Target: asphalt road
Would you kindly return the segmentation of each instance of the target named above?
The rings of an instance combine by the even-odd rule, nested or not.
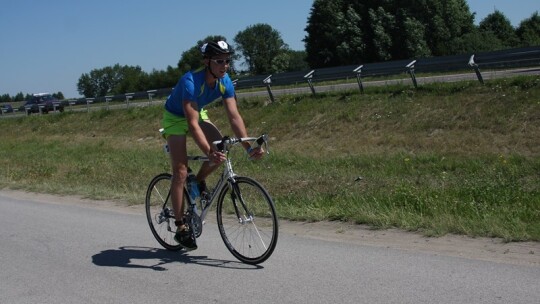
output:
[[[214,225],[208,223],[199,241],[199,250],[187,253],[162,250],[151,234],[141,209],[111,208],[72,204],[66,199],[48,202],[10,196],[0,192],[0,303],[262,303],[538,303],[540,298],[540,265],[521,265],[366,245],[361,243],[320,240],[282,229],[276,250],[270,259],[258,267],[239,263],[225,248]]]

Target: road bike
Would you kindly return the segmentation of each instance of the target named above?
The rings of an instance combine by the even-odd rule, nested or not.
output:
[[[257,146],[263,146],[268,154],[268,135],[264,134],[259,137],[238,138],[226,137],[213,143],[216,148],[226,154],[223,171],[214,187],[205,192],[196,200],[190,197],[188,186],[184,186],[184,206],[188,206],[184,217],[196,239],[201,236],[206,217],[214,202],[216,203],[217,225],[221,236],[228,250],[241,262],[249,264],[260,264],[269,258],[276,247],[278,236],[278,218],[273,201],[267,190],[258,182],[251,177],[235,175],[229,153],[235,145],[244,142],[249,142]],[[183,249],[174,239],[176,227],[170,192],[171,184],[171,173],[161,173],[154,177],[148,186],[145,204],[148,223],[155,238],[164,248],[174,251]],[[188,161],[208,161],[208,157],[200,156],[189,156]]]

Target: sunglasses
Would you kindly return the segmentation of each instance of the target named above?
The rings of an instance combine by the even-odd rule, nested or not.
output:
[[[226,64],[230,64],[231,63],[231,59],[209,59],[213,62],[220,65]]]

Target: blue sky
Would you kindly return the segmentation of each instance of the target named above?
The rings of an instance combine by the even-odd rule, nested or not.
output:
[[[283,40],[294,50],[304,50],[305,26],[314,0],[279,0],[267,1],[245,0],[224,1],[140,0],[0,0],[0,95],[5,94],[48,92],[62,92],[66,98],[79,97],[76,86],[79,77],[84,73],[118,63],[122,65],[141,66],[144,71],[163,70],[169,65],[175,67],[183,52],[189,49],[199,40],[214,34],[224,35],[230,43],[236,34],[253,24],[266,23],[281,33]],[[540,9],[540,0],[468,0],[471,12],[476,12],[476,24],[495,9],[504,13],[514,26]]]

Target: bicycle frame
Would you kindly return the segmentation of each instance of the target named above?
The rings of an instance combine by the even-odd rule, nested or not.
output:
[[[203,224],[207,214],[215,200],[225,186],[230,186],[233,194],[236,195],[240,192],[233,187],[236,175],[234,172],[231,161],[229,157],[229,151],[232,146],[243,141],[253,141],[259,146],[265,145],[268,154],[268,149],[267,142],[268,138],[266,134],[265,134],[258,138],[245,138],[232,142],[228,142],[229,138],[225,137],[224,140],[212,142],[221,151],[226,153],[226,159],[224,163],[224,168],[222,174],[211,193],[209,198],[204,199],[205,202],[203,207],[203,200],[201,197],[201,211],[198,212],[196,203],[188,194],[188,200],[189,204],[188,209],[189,211],[193,210],[199,217]],[[240,195],[238,197],[242,206],[249,215],[250,213],[250,218],[243,219],[239,216],[240,212],[236,203],[234,204],[235,212],[240,223],[247,223],[252,220],[252,216]],[[209,161],[208,157],[198,156],[188,156],[188,161]]]
[[[202,197],[201,200],[201,211],[197,213],[197,206],[195,201],[188,195],[188,200],[189,204],[188,208],[193,208],[203,222],[207,214],[214,202],[216,198],[223,188],[233,182],[236,175],[233,170],[231,160],[227,157],[224,165],[225,167],[220,177],[215,186],[210,194],[209,198],[204,199],[204,206],[202,206]],[[209,159],[205,157],[193,157],[189,156],[188,160],[206,161]]]

